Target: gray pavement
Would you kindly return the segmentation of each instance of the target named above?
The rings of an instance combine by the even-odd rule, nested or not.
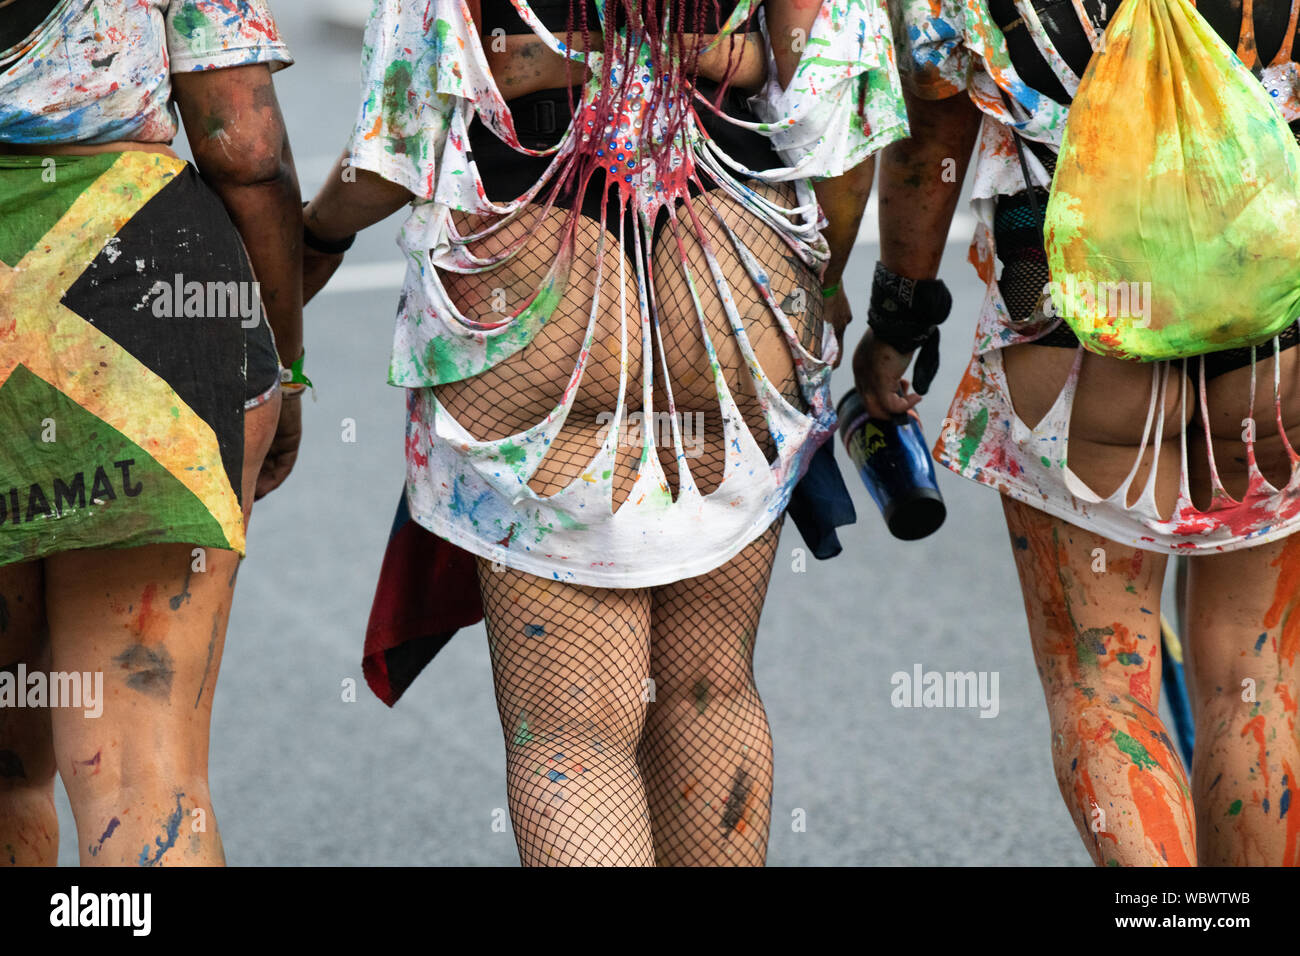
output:
[[[318,386],[319,401],[305,404],[306,435],[297,469],[285,487],[256,508],[216,695],[211,762],[212,790],[230,863],[253,865],[516,865],[512,835],[493,831],[494,811],[505,806],[504,762],[482,626],[461,633],[391,711],[369,694],[360,671],[361,639],[402,476],[403,393],[385,384],[398,281],[383,282],[396,258],[396,217],[360,237],[338,288],[312,303],[306,317],[308,369]],[[770,863],[777,865],[1086,865],[1089,861],[1057,792],[1049,755],[1049,733],[997,494],[944,471],[939,479],[950,510],[947,525],[929,540],[905,544],[893,538],[839,450],[860,520],[842,532],[843,554],[798,573],[791,567],[799,533],[787,524],[757,642],[758,681],[775,737],[776,771]],[[299,63],[276,78],[307,196],[313,192],[346,139],[357,101],[359,34],[314,23],[308,5],[272,3]],[[971,710],[895,709],[889,677],[918,663],[926,669],[999,672],[1000,713],[990,720]],[[943,273],[957,303],[945,334],[944,368],[920,410],[928,435],[935,436],[965,362],[982,291],[960,245],[950,245]],[[851,301],[863,304],[849,334],[850,351],[864,327],[871,269],[879,250],[867,241],[858,250],[847,281]],[[76,863],[75,839],[63,794],[61,862]],[[850,387],[847,368],[840,369],[836,396]],[[341,440],[348,419],[355,421],[356,442]],[[356,702],[344,702],[347,681],[356,682]]]

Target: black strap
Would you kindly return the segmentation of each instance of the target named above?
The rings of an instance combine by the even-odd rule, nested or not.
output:
[[[1038,220],[1040,233],[1045,224],[1045,215],[1041,212],[1036,192],[1036,188],[1032,182],[1021,136],[1018,130],[1013,126],[1007,125],[1016,144],[1018,158],[1026,186],[1028,202],[1034,217]],[[998,89],[1010,116],[1015,117],[1012,104],[1005,91]]]
[[[903,354],[920,348],[915,360],[912,386],[918,394],[925,394],[938,371],[940,335],[938,325],[945,321],[951,311],[952,299],[945,283],[937,279],[914,280],[894,273],[881,262],[876,263],[867,323],[879,339]]]

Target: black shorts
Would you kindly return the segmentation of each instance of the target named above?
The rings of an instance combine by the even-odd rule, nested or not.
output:
[[[191,165],[158,153],[133,151],[72,156],[0,155],[0,304],[0,329],[5,329],[0,381],[0,566],[68,550],[178,543],[243,551],[242,501],[245,411],[256,399],[275,394],[279,363],[247,252],[222,202]],[[57,424],[58,441],[46,441],[40,423]]]

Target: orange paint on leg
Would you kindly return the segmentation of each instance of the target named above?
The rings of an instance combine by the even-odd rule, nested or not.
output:
[[[1128,779],[1130,788],[1146,838],[1156,847],[1165,861],[1172,866],[1192,866],[1184,848],[1182,835],[1176,824],[1164,791],[1152,777],[1134,765],[1128,769]]]

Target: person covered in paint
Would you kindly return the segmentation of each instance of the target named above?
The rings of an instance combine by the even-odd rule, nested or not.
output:
[[[949,226],[976,142],[972,208],[978,220],[970,258],[987,287],[970,360],[933,451],[954,472],[999,490],[1021,583],[1031,640],[1051,719],[1051,750],[1061,793],[1097,865],[1300,864],[1298,682],[1300,553],[1297,456],[1292,448],[1300,418],[1300,331],[1294,323],[1268,346],[1215,352],[1194,358],[1138,364],[1084,351],[1071,329],[1041,305],[1049,278],[1041,218],[1072,97],[1106,22],[1103,5],[988,0],[894,0],[892,7],[913,137],[886,150],[881,166],[882,257],[872,300],[894,305],[903,322],[875,322],[853,358],[858,388],[873,414],[902,411],[921,399],[898,388],[916,347],[946,314],[936,277]],[[1197,8],[1267,87],[1288,123],[1300,119],[1300,79],[1291,56],[1297,27],[1296,4],[1255,2],[1254,21],[1240,25],[1240,6],[1203,0]],[[1157,711],[1161,679],[1161,589],[1169,555],[1187,555],[1186,635],[1196,752],[1188,774]]]
[[[365,39],[363,101],[353,138],[334,173],[306,211],[306,292],[324,284],[351,235],[414,200],[400,240],[410,262],[400,307],[389,382],[409,388],[406,503],[413,521],[476,557],[506,750],[510,813],[524,864],[759,864],[765,859],[771,800],[771,736],[751,672],[754,641],[787,502],[835,425],[828,378],[850,310],[839,284],[869,191],[874,152],[906,131],[884,4],[779,0],[676,4],[389,0],[376,5]]]
[[[301,387],[301,224],[299,190],[270,73],[292,62],[264,0],[0,0],[0,640],[0,864],[53,865],[59,848],[53,777],[59,772],[75,814],[80,861],[97,865],[217,865],[225,860],[207,777],[210,718],[234,586],[252,503],[285,480],[297,454]],[[178,132],[178,108],[198,167],[181,161],[169,145]]]

